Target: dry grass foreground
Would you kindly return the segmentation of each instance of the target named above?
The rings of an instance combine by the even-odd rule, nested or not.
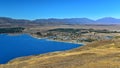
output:
[[[25,57],[16,59],[12,61],[7,64],[3,65],[0,65],[0,68],[120,68],[120,40],[110,40],[108,41],[102,41],[96,42],[83,46],[79,48],[68,51],[62,52],[57,52],[51,53],[40,55]]]

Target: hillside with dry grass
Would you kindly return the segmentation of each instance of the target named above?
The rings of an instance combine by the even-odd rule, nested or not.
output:
[[[110,40],[108,41],[109,40],[105,41],[94,42],[87,45],[83,46],[82,47],[67,51],[63,52],[57,52],[51,53],[40,55],[31,56],[27,57],[20,58],[13,60],[6,64],[2,65],[0,65],[0,68],[120,68],[120,40]]]

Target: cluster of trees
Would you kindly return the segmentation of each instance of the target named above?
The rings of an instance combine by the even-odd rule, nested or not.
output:
[[[86,29],[79,29],[67,28],[59,28],[55,29],[52,29],[48,31],[53,31],[66,32],[74,32],[72,33],[77,32],[78,32],[82,30],[88,30]]]
[[[105,30],[101,30],[89,29],[78,29],[66,28],[56,28],[58,29],[53,29],[48,31],[52,31],[65,32],[69,32],[74,33],[78,32],[85,33],[91,32],[102,33],[120,33],[116,31],[111,31],[104,29]]]
[[[42,33],[40,32],[36,32],[37,35],[42,36]]]
[[[13,28],[0,28],[0,33],[16,33],[21,32],[26,28],[20,27],[15,27]]]

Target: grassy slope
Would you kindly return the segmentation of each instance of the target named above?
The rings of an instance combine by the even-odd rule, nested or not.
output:
[[[3,65],[0,65],[0,68],[120,68],[120,40],[112,41],[108,40],[110,41],[105,41],[95,42],[79,48],[64,52],[58,52],[46,54],[40,55],[32,56],[21,58],[16,59],[12,61],[7,64]]]

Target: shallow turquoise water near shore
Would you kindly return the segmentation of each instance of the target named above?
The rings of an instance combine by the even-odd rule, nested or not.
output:
[[[2,64],[6,63],[11,60],[15,58],[20,57],[32,55],[41,54],[51,52],[58,51],[62,51],[71,49],[76,48],[80,46],[82,46],[82,44],[76,44],[63,42],[51,41],[44,39],[40,39],[34,38],[31,36],[27,34],[16,35],[12,36],[5,34],[1,34],[0,37],[0,64]]]

